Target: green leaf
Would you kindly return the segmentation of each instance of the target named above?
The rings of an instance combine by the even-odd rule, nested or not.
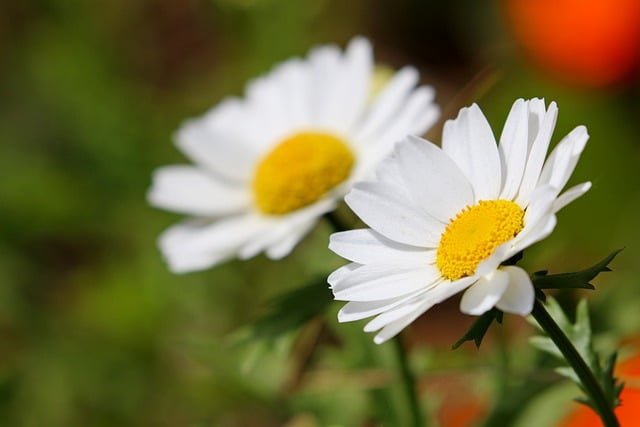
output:
[[[608,265],[622,249],[622,248],[613,252],[596,264],[584,270],[576,272],[548,275],[546,270],[533,273],[531,278],[534,286],[538,289],[569,289],[573,288],[582,289],[596,289],[590,282],[600,273],[611,271]]]
[[[301,326],[323,311],[333,301],[332,292],[327,288],[326,276],[322,275],[304,286],[285,293],[272,300],[268,313],[250,325],[246,340],[262,339],[267,340],[273,340]]]
[[[503,312],[493,307],[493,309],[483,314],[474,322],[466,333],[454,344],[452,348],[456,349],[461,346],[464,342],[473,340],[477,348],[479,348],[484,337],[488,329],[495,319],[498,323],[502,323],[503,317]]]
[[[617,357],[617,352],[613,352],[608,358],[603,368],[599,373],[598,378],[601,383],[607,396],[611,396],[613,407],[619,406],[621,402],[619,398],[621,392],[625,384],[619,381],[613,374]]]
[[[566,314],[554,298],[548,296],[546,304],[547,310],[595,375],[612,407],[619,405],[619,395],[623,386],[613,374],[617,355],[615,352],[608,357],[606,362],[602,364],[598,353],[594,350],[587,301],[582,299],[577,305],[575,323],[571,322]],[[530,343],[535,347],[560,359],[564,360],[563,356],[549,336],[540,336],[531,337]],[[564,365],[555,369],[557,373],[572,380],[582,389],[581,381],[569,365]],[[575,400],[586,404],[597,410],[594,404],[589,397],[583,396]],[[599,264],[606,268],[605,260]],[[609,256],[608,263],[616,253]]]

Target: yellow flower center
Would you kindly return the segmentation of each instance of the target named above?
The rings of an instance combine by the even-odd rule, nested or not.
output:
[[[441,237],[437,252],[436,263],[443,277],[453,281],[468,276],[473,275],[479,263],[489,257],[497,247],[515,237],[523,228],[524,210],[514,202],[506,200],[479,201],[480,202],[459,212],[446,228]]]
[[[253,182],[253,187],[256,205],[264,214],[282,215],[311,204],[318,200],[348,177],[354,163],[354,156],[345,142],[336,136],[319,132],[302,132],[286,139],[275,147],[258,165]]]

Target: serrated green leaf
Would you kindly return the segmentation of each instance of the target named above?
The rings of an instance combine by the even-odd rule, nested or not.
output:
[[[538,289],[590,289],[592,290],[596,288],[590,283],[599,273],[611,271],[608,265],[622,249],[622,248],[613,252],[596,264],[586,269],[577,272],[554,274],[550,276],[546,270],[533,273],[531,279],[534,286]]]
[[[484,337],[488,329],[495,319],[498,323],[502,323],[503,316],[503,312],[493,307],[493,309],[483,314],[474,322],[466,333],[454,344],[452,348],[456,349],[462,345],[465,341],[474,341],[477,348],[479,348]]]
[[[587,398],[581,397],[577,397],[573,399],[579,403],[589,406],[591,406],[590,402]]]
[[[618,406],[620,403],[619,397],[623,387],[623,383],[618,383],[618,378],[613,375],[617,358],[617,352],[614,352],[608,357],[602,370],[599,374],[599,379],[603,385],[606,395],[612,397],[612,403],[614,407]]]
[[[534,336],[530,338],[529,337],[529,341],[532,346],[542,351],[553,355],[558,358],[562,358],[562,354],[555,345],[548,337],[542,336]]]
[[[570,379],[574,382],[579,385],[580,383],[580,379],[572,368],[567,366],[563,366],[561,367],[557,367],[557,368],[553,370],[558,373],[560,375],[566,378]]]
[[[570,338],[578,351],[592,369],[597,365],[599,366],[597,355],[593,349],[592,340],[592,332],[591,328],[587,301],[583,299],[578,304],[576,308],[576,318],[575,323],[570,326],[572,332]]]
[[[609,402],[614,408],[620,403],[619,398],[622,386],[613,375],[617,355],[615,352],[609,356],[603,365],[598,354],[594,349],[588,307],[586,300],[581,300],[576,307],[576,321],[572,323],[554,298],[548,297],[546,307],[548,312],[571,342],[596,378]],[[529,339],[533,346],[558,358],[564,360],[563,356],[552,340],[546,336],[534,336]],[[572,380],[584,391],[581,381],[572,368],[568,366],[560,366],[554,370],[561,375]],[[576,397],[576,401],[586,404],[597,411],[595,404],[589,397]]]
[[[575,323],[571,323],[569,319],[558,303],[554,298],[549,297],[546,304],[546,308],[550,314],[581,356],[587,363],[592,370],[596,364],[595,355],[592,344],[590,321],[588,311],[588,306],[586,300],[581,300],[578,304],[576,310],[576,319]],[[550,338],[546,336],[535,336],[530,339],[531,343],[537,348],[562,359],[562,354]]]

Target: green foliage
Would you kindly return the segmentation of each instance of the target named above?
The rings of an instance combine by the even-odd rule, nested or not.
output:
[[[569,289],[573,288],[582,289],[596,289],[590,282],[600,273],[611,271],[608,265],[622,249],[618,249],[610,254],[602,260],[589,268],[576,272],[549,275],[546,270],[533,273],[531,279],[533,284],[537,289],[537,296],[544,300],[545,296],[540,290],[545,289]],[[474,341],[477,348],[479,348],[486,333],[495,319],[498,323],[502,323],[503,313],[499,310],[494,308],[478,317],[466,333],[453,345],[453,349],[456,349],[466,341]],[[519,253],[515,259],[507,264],[513,264],[523,257]]]
[[[494,308],[483,314],[474,322],[466,333],[453,345],[453,349],[456,349],[462,345],[465,341],[474,341],[477,348],[479,348],[486,333],[494,320],[502,324],[503,316],[503,312],[495,308]]]
[[[623,250],[619,249],[614,251],[602,260],[589,268],[576,272],[548,275],[546,270],[533,273],[531,279],[534,286],[538,289],[590,289],[592,290],[596,288],[590,283],[599,273],[612,271],[607,265]]]
[[[553,297],[548,297],[546,304],[549,313],[576,349],[595,376],[597,381],[602,388],[610,406],[614,408],[620,404],[619,396],[623,386],[613,374],[617,354],[615,351],[607,357],[605,363],[601,363],[600,355],[595,351],[593,344],[593,336],[589,317],[588,306],[586,300],[581,300],[576,309],[575,322],[571,322],[557,301]],[[535,336],[531,338],[531,342],[535,347],[560,359],[565,360],[563,355],[551,338],[546,336]],[[560,366],[555,370],[560,374],[572,380],[585,391],[582,382],[570,366]],[[588,397],[579,397],[577,400],[590,406],[598,411],[597,405]]]
[[[327,285],[326,276],[322,275],[312,280],[308,284],[280,295],[271,301],[269,312],[249,326],[246,340],[266,340],[270,341],[278,338],[285,334],[298,328],[314,317],[323,313],[327,307],[333,300],[332,294]]]
[[[294,393],[282,388],[291,365],[288,351],[271,351],[248,376],[241,367],[246,349],[225,345],[229,332],[257,317],[269,298],[330,268],[337,260],[327,253],[327,230],[319,228],[286,259],[276,263],[260,257],[248,262],[231,262],[206,272],[177,276],[169,273],[154,244],[160,232],[181,217],[149,207],[145,199],[152,171],[161,165],[187,162],[171,141],[180,122],[203,113],[224,97],[241,94],[246,81],[292,55],[301,55],[317,41],[341,44],[356,33],[373,36],[378,60],[394,67],[412,63],[423,70],[423,83],[436,85],[444,119],[452,117],[461,103],[480,102],[494,124],[504,119],[508,107],[517,97],[544,96],[561,106],[554,141],[578,123],[588,125],[591,140],[576,170],[576,179],[593,179],[599,188],[563,211],[558,228],[539,250],[526,251],[530,260],[554,267],[568,245],[573,248],[569,261],[582,259],[598,248],[629,243],[628,260],[639,256],[632,242],[640,241],[637,157],[638,105],[634,97],[566,91],[538,80],[525,70],[500,70],[500,81],[479,100],[451,96],[469,82],[481,62],[474,52],[488,52],[472,31],[489,9],[479,2],[469,9],[453,2],[406,2],[373,8],[368,1],[307,3],[294,0],[128,1],[28,0],[0,2],[0,93],[0,379],[0,426],[113,426],[282,426],[303,413],[320,425],[391,424],[402,417],[395,383],[385,379],[393,364],[390,346],[374,346],[360,323],[336,325],[334,312],[327,315],[327,344],[316,353],[310,367],[314,371]],[[635,333],[640,327],[640,290],[635,286],[620,286],[594,298],[614,296],[598,307],[598,327]],[[280,319],[273,310],[273,319],[256,329],[267,338],[292,329],[327,305],[330,295],[323,278],[315,289],[300,290],[304,303]],[[474,363],[492,367],[493,355],[457,350],[453,367],[449,353],[433,365],[419,365],[423,387],[440,369],[464,373]],[[627,262],[615,278],[622,284],[640,275],[640,263]],[[476,341],[497,317],[486,316],[470,339]],[[526,360],[527,350],[514,349],[514,359]],[[477,381],[485,390],[493,385],[484,378]],[[620,313],[627,313],[618,324],[610,320]],[[449,323],[432,327],[448,332]],[[441,396],[426,397],[433,406]],[[437,143],[440,125],[431,132]],[[449,45],[463,40],[463,50]],[[522,402],[507,402],[513,411]]]

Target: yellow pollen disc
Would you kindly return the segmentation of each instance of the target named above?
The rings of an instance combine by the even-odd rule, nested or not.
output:
[[[453,281],[468,276],[473,275],[478,264],[490,256],[497,247],[515,237],[523,228],[524,210],[514,202],[506,200],[479,201],[480,202],[459,212],[446,228],[441,237],[437,252],[437,265],[443,277]]]
[[[311,204],[318,200],[348,177],[354,163],[354,156],[343,140],[332,135],[318,132],[303,132],[290,137],[279,144],[259,163],[253,181],[253,187],[256,205],[265,214],[278,215],[285,214]]]

